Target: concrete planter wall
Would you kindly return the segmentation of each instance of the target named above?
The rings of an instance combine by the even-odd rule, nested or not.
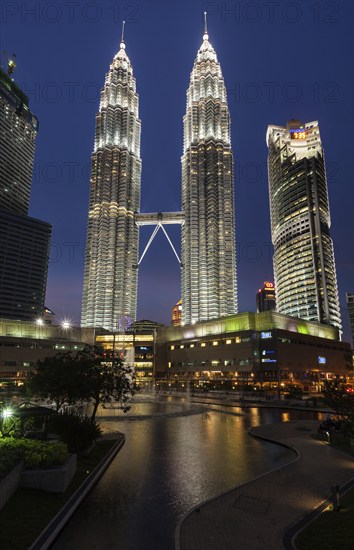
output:
[[[38,489],[50,492],[65,492],[76,471],[77,461],[77,455],[74,454],[69,457],[67,461],[63,466],[51,469],[33,470],[22,470],[20,477],[20,486],[22,487]]]
[[[21,473],[23,468],[23,462],[20,462],[0,483],[0,510],[11,497],[19,486],[20,482]]]

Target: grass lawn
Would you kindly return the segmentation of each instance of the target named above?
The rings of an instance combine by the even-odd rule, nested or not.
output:
[[[354,487],[340,499],[341,506],[339,511],[334,512],[331,505],[303,530],[295,539],[295,543],[298,550],[354,550]],[[350,445],[349,438],[343,436],[339,434],[334,434],[333,439],[333,445],[338,448],[354,456],[354,451]]]
[[[7,550],[27,550],[33,542],[56,514],[109,451],[117,440],[100,440],[95,446],[88,457],[78,456],[77,467],[76,473],[73,479],[65,493],[51,493],[43,491],[31,489],[19,488],[13,496],[6,504],[0,512],[0,547]]]
[[[295,541],[296,547],[300,550],[353,550],[354,546],[354,489],[350,489],[341,499],[341,507],[339,511],[334,512],[331,505],[312,522],[296,537]]]

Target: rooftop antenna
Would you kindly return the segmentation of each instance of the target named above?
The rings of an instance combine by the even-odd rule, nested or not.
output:
[[[208,12],[204,11],[204,31],[203,38],[204,40],[208,40],[209,36],[208,37],[207,24],[207,13]]]
[[[124,35],[125,25],[125,21],[123,21],[122,24],[122,31],[120,47],[121,49],[125,49]]]
[[[8,56],[6,51],[3,51],[4,56],[5,56],[7,67],[7,73],[10,77],[14,71],[16,67],[16,54],[13,53],[10,58],[9,56]]]

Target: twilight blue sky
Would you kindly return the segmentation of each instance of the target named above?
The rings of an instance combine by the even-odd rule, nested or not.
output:
[[[143,166],[141,212],[180,210],[182,123],[190,74],[197,51],[202,41],[202,11],[208,10],[209,36],[221,63],[227,89],[232,123],[232,142],[235,160],[235,189],[239,311],[255,310],[255,293],[264,280],[273,279],[272,270],[265,137],[267,124],[285,124],[288,119],[319,120],[322,140],[325,148],[332,219],[331,235],[334,241],[345,337],[349,339],[345,292],[354,292],[353,152],[353,1],[330,2],[306,0],[264,2],[260,0],[232,2],[166,1],[119,2],[112,0],[88,1],[3,1],[0,10],[0,49],[17,55],[16,81],[29,94],[31,111],[39,118],[40,128],[36,145],[36,165],[32,189],[30,214],[53,224],[53,233],[46,302],[57,314],[57,318],[67,317],[78,324],[80,317],[89,187],[90,165],[99,95],[109,65],[119,46],[122,19],[126,19],[126,44],[137,81],[142,123],[142,156]],[[180,268],[161,231],[140,266],[139,279],[138,317],[170,323],[170,309],[180,297]],[[178,250],[180,246],[180,229],[170,228],[170,234]],[[145,245],[152,228],[141,230],[141,250]]]

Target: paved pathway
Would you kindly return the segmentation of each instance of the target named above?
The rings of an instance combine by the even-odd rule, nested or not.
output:
[[[176,550],[275,550],[283,548],[281,541],[285,530],[329,496],[331,485],[343,485],[354,477],[354,463],[353,458],[332,448],[322,441],[317,440],[311,436],[318,429],[318,421],[300,420],[295,422],[280,423],[257,427],[250,430],[253,434],[295,447],[301,453],[298,460],[294,453],[294,461],[288,465],[260,477],[202,505],[190,513],[184,520],[176,532]]]

